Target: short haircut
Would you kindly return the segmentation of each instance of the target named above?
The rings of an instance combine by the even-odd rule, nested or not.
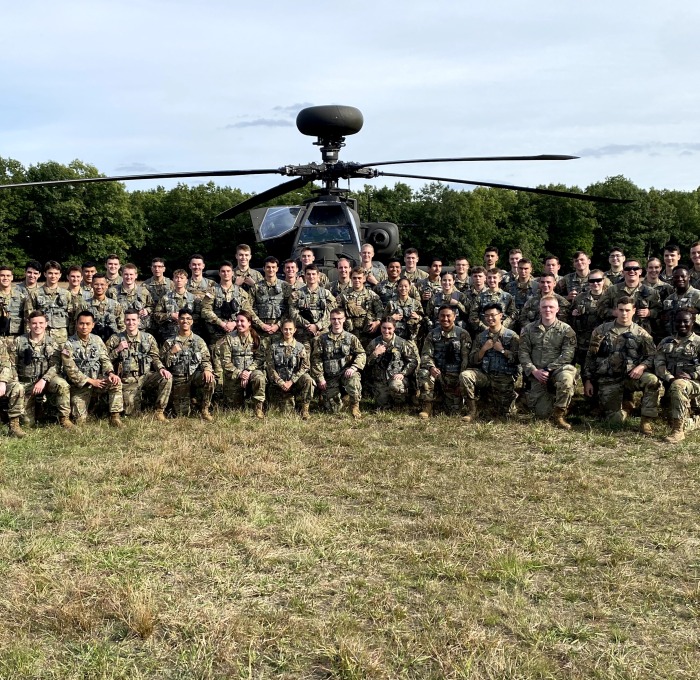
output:
[[[27,316],[28,320],[39,317],[43,317],[46,318],[46,315],[44,311],[37,309],[38,310],[34,310]]]
[[[342,308],[338,307],[334,307],[330,312],[329,315],[333,315],[334,314],[336,315],[341,314],[345,317],[345,312]]]
[[[241,243],[236,246],[236,253],[241,252],[247,252],[251,253],[252,252],[251,247],[247,244]]]
[[[443,262],[441,257],[434,257],[430,259],[431,267],[435,262],[439,262],[442,267]]]
[[[352,268],[351,275],[356,275],[354,274],[360,275],[364,277],[366,276],[364,269],[360,266],[359,266]]]
[[[497,268],[491,268],[486,271],[486,275],[492,275],[492,276],[496,275],[500,277],[502,275],[500,270]]]
[[[492,252],[496,253],[498,256],[499,252],[499,249],[496,247],[491,245],[491,246],[486,247],[484,251],[484,255],[487,253]]]
[[[66,274],[69,274],[73,272],[78,272],[82,275],[82,270],[80,266],[76,265],[73,265],[68,268]]]
[[[624,260],[623,264],[623,268],[627,266],[631,263],[635,263],[640,266],[640,261],[634,258],[629,258]]]
[[[548,273],[544,273],[540,275],[539,280],[540,281],[542,281],[544,279],[550,279],[555,280],[555,278],[554,274]]]
[[[521,254],[522,256],[522,250],[519,248],[514,248],[509,251],[509,257],[510,255]]]
[[[546,263],[551,260],[555,260],[557,263],[561,263],[557,255],[547,254],[543,259],[543,263],[547,264]]]
[[[613,253],[618,252],[624,254],[624,252],[622,248],[615,246],[614,246],[610,249],[609,254],[610,255]]]
[[[270,263],[274,264],[279,266],[279,259],[273,256],[269,256],[264,259],[263,263],[264,265]]]
[[[192,254],[189,259],[190,263],[193,260],[200,260],[204,261],[204,259],[202,255],[198,253],[194,253],[196,254]]]
[[[81,310],[78,314],[76,318],[76,320],[80,319],[82,317],[88,317],[92,319],[94,323],[95,318],[93,313],[89,310]]]
[[[589,270],[589,277],[594,274],[599,275],[604,278],[605,278],[605,273],[601,270],[599,269]]]
[[[447,310],[456,315],[456,313],[454,307],[448,304],[442,304],[438,309],[438,316],[443,310]]]
[[[102,279],[106,280],[106,274],[102,272],[96,272],[93,276],[92,278],[93,282],[97,279]]]
[[[476,274],[486,274],[486,269],[482,266],[476,266],[471,269],[471,274],[472,276]]]
[[[175,270],[174,270],[172,274],[173,277],[178,276],[183,276],[187,278],[188,274],[186,270],[180,268]]]
[[[138,316],[139,315],[139,311],[134,308],[130,308],[124,311],[124,318],[128,315],[134,315]]]
[[[118,255],[114,253],[107,255],[106,259],[105,257],[105,262],[110,261],[108,260],[113,260],[115,259],[119,261],[120,259]]]
[[[0,271],[8,271],[13,272],[13,270],[11,266],[5,264],[1,264],[3,265],[0,265]]]
[[[617,308],[621,305],[631,305],[636,308],[636,303],[634,298],[630,296],[623,296],[618,299],[616,306]]]
[[[138,267],[134,264],[129,262],[129,263],[124,264],[122,267],[122,271],[126,270],[130,270],[134,271],[138,273]]]
[[[582,250],[578,250],[573,254],[573,258],[574,260],[583,255],[584,256],[588,258],[589,257],[587,253],[586,252]]]
[[[234,268],[232,262],[228,260],[225,260],[221,262],[219,266],[219,270],[220,270],[224,267],[229,267],[232,269]]]
[[[528,265],[532,266],[532,261],[528,258],[521,258],[518,264],[519,268],[521,265]]]
[[[558,304],[558,300],[555,295],[551,294],[547,294],[547,295],[542,296],[540,300],[540,306],[544,301],[548,301],[552,300]]]
[[[417,257],[419,255],[418,251],[415,247],[410,247],[404,251],[404,256],[409,255],[413,255],[414,253]]]
[[[497,302],[489,302],[483,307],[482,312],[485,312],[491,309],[496,309],[499,313],[503,313],[503,309],[501,304]]]
[[[673,268],[672,273],[676,273],[675,272],[680,270],[684,270],[688,272],[690,271],[689,267],[687,265],[679,264]]]
[[[676,244],[668,244],[664,246],[664,253],[669,252],[674,252],[679,254],[680,256],[681,251],[679,246]]]
[[[40,272],[43,270],[42,264],[39,261],[35,260],[30,260],[26,263],[25,268],[25,272],[29,269],[33,269]]]
[[[305,272],[311,271],[315,271],[318,272],[318,266],[312,263],[306,266]]]
[[[700,247],[700,241],[695,241],[695,242],[691,244],[690,248]]]
[[[402,265],[402,261],[398,258],[397,257],[393,257],[387,260],[387,266],[390,264],[395,263],[399,263],[397,264]]]
[[[60,263],[54,260],[50,260],[45,263],[45,264],[43,269],[44,273],[50,269],[57,270],[60,272],[62,271],[62,268]]]
[[[469,264],[469,260],[466,256],[462,255],[455,257],[454,262],[465,261]]]
[[[283,267],[286,267],[286,265],[291,264],[292,264],[298,267],[298,266],[297,262],[293,259],[286,259],[283,263]]]
[[[164,258],[157,256],[158,257],[154,257],[151,261],[151,265],[158,263],[165,265],[166,263],[164,259]]]
[[[185,315],[193,316],[193,312],[192,311],[189,307],[186,306],[181,308],[178,312],[178,318],[180,318]]]
[[[336,262],[336,269],[342,260],[348,263],[348,265],[351,265],[349,258],[342,256],[341,258],[340,256]]]
[[[96,263],[93,261],[87,261],[82,264],[82,269],[95,268],[97,267]]]

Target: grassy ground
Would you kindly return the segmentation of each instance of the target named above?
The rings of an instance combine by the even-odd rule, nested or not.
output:
[[[72,434],[53,427],[36,430],[24,440],[0,440],[0,678],[700,678],[700,477],[695,433],[675,447],[644,439],[631,430],[616,432],[579,424],[571,434],[525,420],[467,426],[443,416],[424,423],[411,416],[367,416],[358,424],[343,416],[302,421],[277,415],[260,424],[246,414],[220,416],[213,426],[191,419],[159,425],[147,418],[130,420],[120,433],[95,422]]]

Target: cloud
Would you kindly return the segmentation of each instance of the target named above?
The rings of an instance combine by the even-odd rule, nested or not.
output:
[[[255,127],[292,127],[293,123],[288,120],[265,118],[259,118],[248,121],[242,121],[235,123],[226,125],[224,129],[231,129]]]
[[[137,173],[154,173],[158,172],[158,169],[140,162],[130,163],[132,164],[121,165],[116,167],[114,171],[120,172],[124,172],[136,174]]]
[[[301,109],[309,107],[313,105],[312,103],[308,102],[304,102],[285,106],[275,106],[273,109],[275,112],[287,115],[294,118]]]
[[[691,156],[696,152],[700,151],[700,143],[652,142],[622,145],[618,144],[613,144],[595,148],[588,148],[577,152],[577,155],[584,157],[594,157],[599,158],[609,156],[618,156],[630,153],[644,153],[654,156],[658,156],[664,151],[678,152],[682,156]]]

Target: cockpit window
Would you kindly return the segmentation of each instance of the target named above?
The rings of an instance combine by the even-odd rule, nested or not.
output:
[[[263,240],[276,238],[285,234],[293,229],[300,207],[298,206],[281,206],[277,207],[268,208],[259,228],[260,238]]]
[[[352,232],[349,226],[332,226],[324,225],[322,226],[308,226],[302,227],[297,243],[297,245],[319,245],[331,243],[351,244],[353,242],[352,237]]]

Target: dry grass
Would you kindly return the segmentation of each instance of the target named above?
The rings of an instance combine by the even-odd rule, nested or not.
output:
[[[564,434],[541,422],[466,426],[442,416],[426,423],[409,416],[368,416],[358,425],[343,417],[300,420],[273,415],[263,423],[239,414],[221,416],[212,427],[194,420],[157,425],[147,418],[130,420],[122,433],[93,422],[75,434],[44,427],[20,442],[3,439],[0,480],[0,678],[700,678],[700,556],[699,468],[694,433],[682,446],[670,447],[634,434],[580,426]]]

